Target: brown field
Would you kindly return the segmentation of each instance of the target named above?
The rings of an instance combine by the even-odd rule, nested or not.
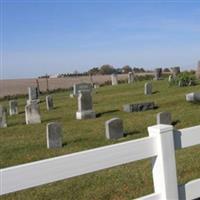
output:
[[[10,95],[26,94],[27,92],[27,87],[32,86],[37,86],[36,79],[11,79],[9,80],[0,80],[0,97],[2,97]],[[52,78],[48,79],[49,89],[49,90],[62,89],[66,89],[71,87],[76,83],[86,82],[90,82],[90,77],[88,76],[81,76],[77,77],[57,78]],[[110,75],[97,75],[92,77],[94,83],[102,84],[106,81],[110,80]],[[46,91],[47,89],[47,83],[46,79],[39,79],[38,78],[39,82],[40,91]],[[127,74],[122,74],[117,76],[119,80],[123,80],[127,79]],[[139,75],[146,75],[146,73],[142,73],[144,74],[136,74]],[[152,72],[148,74],[152,75]]]

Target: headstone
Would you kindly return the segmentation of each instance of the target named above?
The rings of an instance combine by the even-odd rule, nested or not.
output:
[[[134,73],[133,72],[129,72],[128,75],[128,82],[129,84],[134,82]]]
[[[29,104],[25,106],[25,112],[26,124],[32,124],[41,123],[40,111],[39,110],[39,105],[35,103],[31,103],[33,104]]]
[[[100,88],[100,85],[98,84],[94,84],[94,89]]]
[[[156,107],[154,102],[145,102],[145,103],[129,104],[123,105],[123,111],[128,112],[139,112],[148,110],[155,109]]]
[[[174,78],[179,74],[180,74],[180,67],[176,66],[178,67],[172,67],[171,70],[172,74]]]
[[[195,92],[186,94],[186,101],[191,102],[200,102],[200,93],[193,93]]]
[[[47,144],[47,148],[58,148],[62,147],[62,133],[60,124],[59,124],[56,122],[51,122],[53,123],[48,123],[46,129]]]
[[[76,113],[76,119],[86,119],[95,118],[96,116],[95,112],[93,110],[92,99],[91,92],[87,91],[80,91],[78,97],[78,111]]]
[[[171,117],[171,113],[167,112],[161,112],[157,114],[157,124],[164,124],[171,125],[172,121]]]
[[[76,96],[72,93],[70,93],[70,98],[74,98]]]
[[[196,72],[196,78],[199,79],[200,79],[200,61],[198,61],[198,64]]]
[[[4,128],[7,127],[6,114],[6,109],[2,106],[0,104],[0,128]]]
[[[156,68],[154,74],[155,78],[154,76],[154,80],[160,80],[162,75],[162,68]]]
[[[118,83],[117,74],[112,74],[111,77],[111,81],[112,85],[118,85]]]
[[[47,110],[49,110],[53,109],[54,105],[53,104],[53,97],[51,95],[47,95],[49,96],[46,96],[46,104]]]
[[[17,115],[18,113],[18,104],[17,100],[10,100],[9,103],[9,112],[11,116],[13,115]]]
[[[168,80],[169,83],[172,83],[173,80],[173,76],[171,75],[169,75]]]
[[[28,87],[28,97],[27,104],[36,103],[40,102],[39,101],[38,97],[39,99],[39,91],[37,87],[35,87],[31,86],[33,87]]]
[[[147,95],[152,95],[152,85],[149,81],[148,83],[145,83],[144,90],[144,94]]]
[[[181,87],[185,86],[185,84],[183,80],[181,80],[178,82],[178,86]]]
[[[80,90],[81,91],[85,91],[92,92],[92,85],[89,83],[82,83],[78,84],[74,84],[73,87],[73,94],[74,96],[78,96]]]
[[[107,139],[115,139],[122,138],[124,134],[123,131],[123,121],[121,119],[117,118],[112,118],[114,119],[111,119],[105,122],[106,136]]]

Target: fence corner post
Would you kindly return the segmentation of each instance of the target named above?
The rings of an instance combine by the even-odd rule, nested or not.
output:
[[[149,127],[148,128],[149,136],[152,137],[156,137],[155,149],[157,152],[157,156],[152,158],[152,168],[154,187],[155,193],[159,193],[161,195],[161,199],[164,200],[175,200],[179,199],[178,196],[178,188],[176,170],[175,152],[173,134],[173,126],[169,125],[159,124],[161,125],[157,125]]]

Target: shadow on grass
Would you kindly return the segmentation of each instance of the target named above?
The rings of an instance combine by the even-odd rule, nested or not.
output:
[[[43,120],[42,119],[42,123],[51,122],[59,121],[61,118],[60,117],[58,118],[50,118]]]
[[[124,137],[128,137],[126,136],[131,135],[139,134],[142,132],[135,130],[137,131],[126,132],[124,133]]]
[[[173,121],[172,121],[171,125],[175,126],[176,125],[179,123],[181,123],[181,121],[179,120],[175,120]]]
[[[152,92],[152,94],[156,94],[161,92],[159,91],[156,91]]]
[[[76,138],[70,141],[64,142],[63,142],[62,146],[64,147],[70,144],[75,143],[79,143],[83,141],[87,141],[86,140],[85,138]]]
[[[155,105],[153,109],[154,111],[154,109],[158,109],[160,107],[157,105]]]
[[[111,110],[100,113],[98,113],[96,114],[96,118],[101,117],[101,116],[106,114],[113,113],[120,111],[121,110],[116,109],[115,110]]]

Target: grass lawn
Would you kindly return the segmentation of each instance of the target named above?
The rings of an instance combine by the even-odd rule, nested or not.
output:
[[[55,109],[51,111],[46,111],[45,96],[41,96],[40,110],[41,112],[42,124],[30,125],[25,125],[25,118],[24,114],[25,98],[18,99],[20,114],[16,116],[8,116],[8,128],[0,129],[0,160],[1,168],[53,157],[111,144],[148,136],[147,127],[156,124],[156,113],[164,111],[171,112],[174,121],[179,120],[180,122],[176,124],[177,129],[200,125],[200,104],[192,104],[185,101],[185,94],[191,92],[200,91],[200,85],[180,88],[175,86],[169,87],[166,80],[160,81],[153,81],[153,88],[154,94],[150,96],[144,96],[144,81],[138,82],[134,84],[121,84],[117,86],[109,86],[98,88],[93,96],[93,100],[94,110],[99,114],[99,118],[88,120],[75,120],[75,114],[77,107],[77,100],[69,98],[69,93],[65,92],[59,92],[53,94]],[[2,196],[1,199],[34,200],[46,200],[50,199],[77,200],[81,199],[92,200],[105,200],[109,199],[116,200],[123,200],[136,198],[153,192],[153,186],[150,160],[148,159],[112,168],[89,174],[18,192]],[[178,183],[181,184],[200,177],[200,145],[176,151]],[[63,148],[59,149],[47,149],[46,144],[46,123],[57,121],[62,124],[63,132]],[[124,129],[129,135],[116,141],[110,141],[105,139],[105,121],[117,116],[123,120],[124,124]],[[153,101],[159,106],[156,110],[134,113],[126,113],[122,111],[122,105],[128,103],[146,102],[147,101]],[[8,102],[2,100],[0,103],[8,107]]]

